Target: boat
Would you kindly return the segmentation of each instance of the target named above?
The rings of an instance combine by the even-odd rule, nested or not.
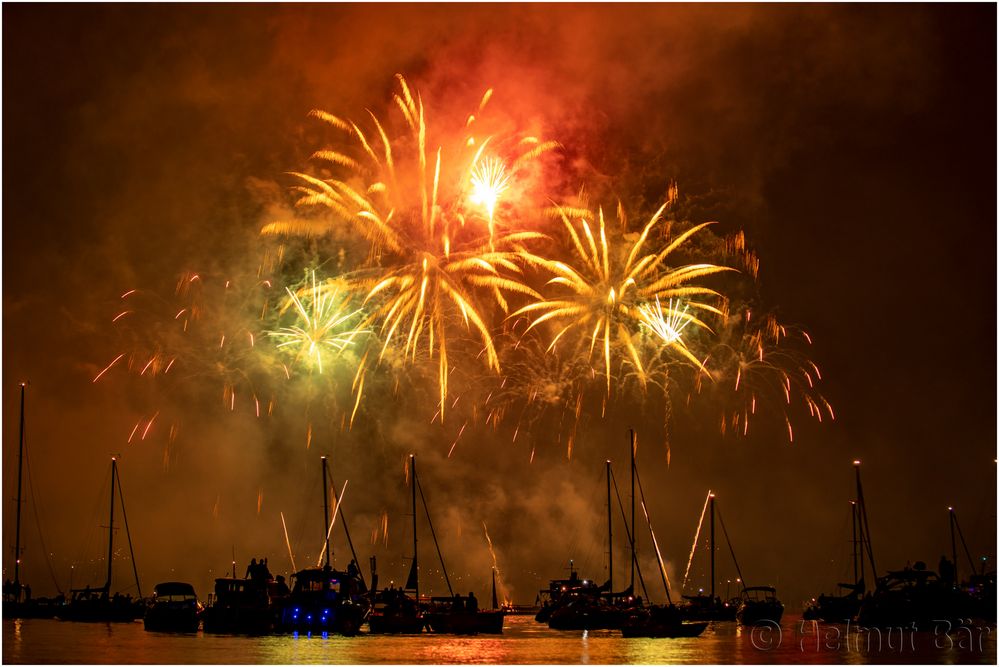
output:
[[[613,587],[613,548],[608,549],[608,581],[599,586],[590,580],[579,580],[572,566],[569,581],[552,581],[549,591],[554,593],[557,587],[558,595],[550,597],[550,604],[543,606],[536,619],[545,619],[552,630],[574,630],[620,629],[632,612],[642,606],[641,599],[634,597],[634,583],[623,591],[615,593]],[[613,529],[611,493],[612,476],[611,461],[607,460],[606,467],[608,544],[613,545]],[[632,562],[635,563],[634,546],[630,532],[625,524],[632,548]]]
[[[71,589],[71,600],[56,612],[57,618],[68,621],[101,622],[132,622],[143,617],[145,609],[141,599],[141,591],[131,541],[118,472],[116,457],[112,457],[110,501],[109,536],[107,558],[107,577],[103,586],[94,588]],[[122,512],[127,535],[138,597],[133,599],[130,594],[111,593],[114,546],[115,492],[117,488],[121,497]]]
[[[148,631],[165,632],[194,633],[199,629],[204,607],[198,599],[193,585],[183,582],[165,582],[155,585],[152,598],[148,602],[144,618],[144,629]]]
[[[371,596],[371,609],[368,619],[369,633],[374,634],[418,634],[422,632],[425,626],[425,620],[414,598],[406,594],[404,590],[392,588],[374,592]]]
[[[737,580],[742,586],[741,594],[737,605],[735,618],[741,625],[754,625],[764,623],[771,623],[779,625],[784,610],[783,605],[777,598],[775,588],[770,586],[746,586],[746,579],[743,575],[735,554],[735,551],[720,510],[716,506],[716,496],[709,491],[709,500],[711,504],[712,528],[716,513],[738,576]],[[718,609],[718,600],[712,607]]]
[[[216,578],[214,590],[203,613],[203,632],[210,634],[267,635],[274,631],[281,602],[288,594],[287,586],[271,577],[269,572],[254,563],[252,575],[241,579],[235,577],[235,565],[232,577]]]
[[[348,636],[356,635],[367,618],[369,611],[366,585],[356,564],[356,553],[345,572],[331,567],[330,540],[333,524],[330,518],[327,493],[328,485],[327,459],[324,455],[321,459],[324,507],[325,565],[301,569],[292,575],[293,585],[289,594],[277,608],[275,631],[283,633],[315,633],[333,632]],[[335,495],[334,521],[337,513],[343,514],[338,500]]]
[[[501,609],[479,609],[473,591],[467,596],[462,596],[455,593],[451,584],[436,535],[427,503],[421,487],[415,464],[415,455],[410,455],[410,466],[412,493],[414,552],[407,588],[412,586],[419,608],[418,613],[429,632],[440,634],[502,634],[505,612]],[[419,575],[418,558],[416,494],[419,490],[422,503],[441,564],[441,568],[449,594],[448,598],[432,597],[424,605],[419,596]]]
[[[65,604],[65,596],[60,592],[55,598],[43,598],[32,597],[30,585],[21,582],[20,572],[22,548],[21,543],[21,524],[23,464],[25,439],[25,389],[28,383],[23,381],[20,385],[20,414],[16,511],[16,525],[14,553],[15,557],[13,579],[4,581],[2,591],[2,618],[7,619],[42,618],[53,618]]]
[[[770,624],[779,625],[784,609],[783,605],[777,598],[775,588],[770,586],[755,586],[753,587],[744,587],[742,593],[742,599],[737,611],[737,619],[741,625],[749,625]]]
[[[710,564],[710,585],[709,594],[687,595],[681,595],[683,602],[678,607],[683,618],[690,621],[735,621],[739,602],[738,598],[723,601],[715,592],[715,556],[716,552],[715,537],[715,495],[709,491],[708,496],[710,525],[709,540]]]
[[[875,590],[863,600],[857,615],[857,624],[862,627],[880,628],[889,627],[903,627],[929,631],[939,628],[946,624],[953,628],[961,624],[964,607],[962,597],[959,590],[950,583],[942,581],[936,573],[927,569],[926,564],[918,560],[912,567],[908,566],[901,570],[890,571],[883,577],[878,578]]]
[[[804,610],[803,616],[804,620],[819,620],[829,623],[844,623],[852,621],[856,617],[866,591],[865,578],[865,549],[867,554],[867,560],[873,570],[874,562],[870,539],[869,526],[866,519],[866,509],[860,477],[860,460],[854,460],[856,483],[856,499],[850,502],[851,508],[853,583],[838,583],[841,593],[832,595],[822,594]]]
[[[635,435],[632,429],[631,436],[632,510],[632,529],[627,536],[631,545],[633,572],[637,572],[647,600],[648,595],[638,562],[635,545],[634,484],[637,479],[642,499],[643,514],[655,549],[658,567],[666,598],[666,604],[642,606],[640,599],[638,605],[632,608],[620,627],[623,636],[627,638],[673,638],[696,637],[703,633],[708,624],[706,621],[692,622],[685,620],[682,610],[673,603],[664,564],[645,501],[643,490],[635,461],[637,448]]]
[[[537,598],[540,606],[535,613],[535,621],[542,623],[548,623],[552,610],[558,606],[564,597],[584,595],[599,595],[601,589],[593,580],[580,578],[574,566],[574,561],[570,559],[569,564],[570,577],[550,580],[548,588],[540,591]]]
[[[677,606],[655,605],[635,611],[621,627],[622,636],[626,638],[644,637],[653,638],[671,638],[696,637],[703,633],[708,625],[708,621],[686,622],[683,614]]]

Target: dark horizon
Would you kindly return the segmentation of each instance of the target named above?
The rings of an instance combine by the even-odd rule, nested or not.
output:
[[[349,480],[344,507],[365,574],[368,553],[377,554],[382,582],[403,580],[409,549],[405,457],[415,450],[448,566],[486,601],[491,563],[483,522],[515,602],[526,603],[573,558],[586,577],[606,577],[603,461],[613,457],[619,482],[626,477],[629,427],[639,432],[639,465],[652,519],[676,591],[706,492],[716,492],[742,568],[751,583],[774,584],[789,610],[845,579],[854,458],[861,460],[879,571],[951,555],[947,506],[954,506],[973,556],[996,561],[996,168],[995,5],[699,6],[678,5],[214,6],[4,4],[3,402],[4,578],[12,573],[19,383],[28,379],[27,433],[33,496],[24,512],[22,578],[38,596],[55,592],[34,527],[36,510],[59,585],[99,585],[108,461],[117,454],[144,593],[160,580],[190,580],[203,598],[236,552],[240,573],[251,557],[268,556],[274,573],[290,571],[280,520],[283,511],[294,548],[315,558],[321,512],[319,457],[328,454],[337,484]],[[289,171],[301,169],[322,139],[308,113],[314,107],[352,118],[387,111],[396,72],[403,73],[429,103],[456,113],[488,87],[510,117],[566,145],[566,192],[586,185],[635,201],[634,218],[650,215],[674,179],[696,222],[716,220],[725,232],[742,229],[761,261],[759,291],[784,320],[806,328],[836,421],[796,420],[793,444],[778,418],[739,438],[675,404],[668,437],[656,406],[616,405],[605,420],[590,419],[567,460],[565,444],[540,431],[516,441],[485,428],[466,432],[448,459],[460,423],[431,426],[422,395],[367,400],[352,432],[317,424],[309,447],[304,421],[288,418],[272,429],[218,407],[221,388],[205,384],[176,401],[134,381],[92,382],[120,350],[109,321],[129,288],[167,295],[185,271],[220,276],[259,252],[258,230],[288,206]],[[147,440],[126,444],[133,425],[157,412],[156,400],[186,413],[174,439],[160,423]],[[648,538],[642,535],[643,566],[653,599],[661,599]],[[615,580],[627,574],[624,540],[616,514]],[[432,547],[425,541],[420,561],[435,570]],[[124,588],[131,577],[122,565],[115,579]],[[732,569],[723,547],[718,576]],[[694,563],[703,587],[706,560]],[[347,549],[337,526],[337,557]],[[378,533],[388,515],[388,545]],[[959,573],[968,570],[959,545]]]

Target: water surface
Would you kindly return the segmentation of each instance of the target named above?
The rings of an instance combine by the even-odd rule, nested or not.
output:
[[[197,634],[177,635],[145,632],[141,622],[126,624],[93,624],[34,619],[3,622],[3,662],[7,664],[455,664],[467,663],[518,664],[789,664],[793,663],[874,664],[996,664],[996,627],[971,625],[948,634],[943,626],[935,632],[916,633],[910,630],[872,631],[800,621],[800,617],[788,616],[780,626],[749,629],[730,623],[712,623],[701,637],[677,639],[624,639],[617,631],[555,632],[525,616],[507,617],[504,634],[497,636],[454,637],[429,635],[409,636],[275,636],[254,638]]]

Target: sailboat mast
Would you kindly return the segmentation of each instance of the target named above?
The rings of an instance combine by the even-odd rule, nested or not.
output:
[[[22,382],[20,392],[20,418],[19,441],[18,464],[18,481],[16,507],[17,505],[16,526],[15,553],[14,586],[17,601],[20,601],[20,591],[19,570],[21,550],[20,545],[21,512],[22,500],[22,471],[24,436],[24,412],[25,390],[26,383]]]
[[[958,559],[957,557],[955,533],[955,522],[956,518],[954,512],[953,507],[948,507],[949,516],[950,532],[952,550],[953,568],[953,583],[956,585],[960,580],[958,576],[957,563]]]
[[[329,527],[330,519],[329,515],[328,498],[327,463],[327,456],[321,456],[322,470],[322,477],[323,497],[324,511],[323,515],[324,519],[323,530],[325,537],[325,565],[329,568],[330,562],[330,532]]]
[[[858,574],[858,561],[857,522],[857,509],[856,502],[851,502],[852,538],[852,554],[854,578],[854,583],[855,587],[859,583]]]
[[[113,537],[114,535],[114,516],[116,469],[116,458],[112,457],[111,485],[110,506],[108,554],[107,559],[107,578],[104,593],[105,597],[109,597],[112,580]]]
[[[635,542],[637,533],[635,521],[635,484],[636,464],[635,460],[636,454],[636,438],[634,430],[630,428],[630,454],[631,476],[631,515],[630,522],[631,569],[630,584],[630,592],[634,593],[636,550]]]
[[[415,595],[417,606],[419,603],[418,555],[417,546],[417,529],[416,490],[417,480],[416,482],[415,454],[410,456],[411,474],[412,499],[413,535],[413,557],[412,570],[415,574]]]
[[[710,515],[710,572],[711,580],[710,587],[712,604],[714,602],[715,596],[715,580],[716,582],[715,568],[715,497],[713,493],[709,493]]]
[[[607,511],[608,531],[608,571],[609,593],[613,595],[613,557],[612,534],[611,489],[611,461],[607,459],[606,465],[607,502],[608,512]]]
[[[862,486],[860,476],[860,460],[854,460],[857,491],[857,497],[859,517],[861,519],[860,530],[861,539],[865,544],[868,558],[871,566],[872,576],[876,582],[877,578],[876,569],[870,537],[869,523],[866,511],[866,503],[864,499]]]

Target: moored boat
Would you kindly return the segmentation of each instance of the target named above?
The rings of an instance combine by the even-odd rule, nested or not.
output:
[[[126,515],[125,524],[138,597],[133,599],[130,594],[111,593],[114,549],[115,490],[121,491],[116,458],[112,457],[110,492],[110,512],[108,528],[109,536],[107,559],[107,577],[104,586],[94,588],[88,587],[71,590],[71,598],[68,603],[59,607],[56,612],[57,618],[68,621],[97,622],[132,622],[143,617],[145,609],[141,599],[141,592],[131,542]],[[122,496],[121,501],[124,516],[124,500]]]
[[[768,586],[744,587],[741,603],[737,611],[737,620],[743,625],[774,624],[779,626],[784,610],[783,604],[777,598],[775,588]]]
[[[203,614],[203,629],[206,634],[231,634],[262,635],[269,634],[274,631],[281,599],[286,595],[286,591],[282,591],[280,584],[269,578],[256,576],[251,578],[222,577],[215,580],[214,594],[210,598]]]
[[[194,588],[191,584],[183,582],[165,582],[155,585],[153,596],[148,602],[144,618],[144,629],[148,631],[192,633],[199,629],[204,608],[198,599]]]
[[[665,638],[696,637],[703,633],[708,625],[708,621],[694,622],[684,622],[683,613],[674,605],[654,605],[633,612],[621,627],[622,635],[627,638],[636,637]]]

